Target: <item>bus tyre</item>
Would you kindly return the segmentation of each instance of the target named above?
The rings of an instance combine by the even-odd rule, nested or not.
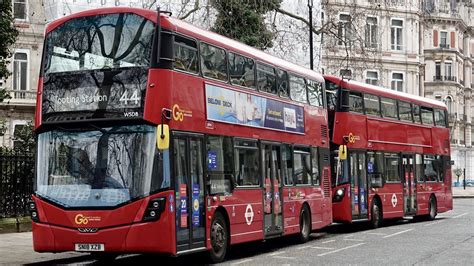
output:
[[[383,215],[382,217],[382,212],[379,201],[377,200],[373,200],[371,208],[371,225],[373,229],[380,227],[382,223]]]
[[[220,212],[216,212],[213,218],[211,223],[210,234],[211,242],[210,257],[212,262],[216,263],[221,262],[224,260],[228,247],[228,235],[227,226],[225,220],[223,216]]]
[[[303,243],[307,242],[309,239],[311,231],[311,223],[310,212],[306,204],[304,204],[301,210],[300,217],[300,226],[299,241]]]
[[[431,196],[429,202],[429,213],[427,217],[428,220],[434,220],[437,214],[437,203],[435,197]]]

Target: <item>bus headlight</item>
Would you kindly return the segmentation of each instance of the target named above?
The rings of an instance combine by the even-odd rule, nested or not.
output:
[[[28,211],[30,212],[31,220],[34,222],[40,222],[39,217],[37,209],[37,207],[34,201],[30,201],[32,202],[29,202],[27,206],[28,206]]]
[[[344,199],[345,191],[347,189],[343,188],[338,188],[340,189],[337,189],[333,197],[333,202],[338,202],[342,201],[343,197]]]

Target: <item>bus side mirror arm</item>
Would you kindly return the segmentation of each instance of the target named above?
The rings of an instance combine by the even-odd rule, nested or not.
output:
[[[161,118],[161,123],[157,126],[156,137],[157,148],[160,150],[165,150],[169,149],[170,139],[170,137],[169,126],[163,122],[166,118],[169,121],[171,118],[171,110],[169,109],[164,108],[162,109]]]

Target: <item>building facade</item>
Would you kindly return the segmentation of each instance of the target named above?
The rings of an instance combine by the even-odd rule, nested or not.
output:
[[[14,24],[19,32],[16,42],[11,49],[14,55],[10,59],[10,70],[12,74],[7,80],[3,80],[0,84],[9,94],[12,99],[6,99],[0,103],[0,122],[2,126],[0,141],[0,146],[13,147],[15,142],[15,133],[21,128],[34,120],[34,116],[36,101],[36,93],[43,46],[45,22],[44,10],[41,1],[25,0],[12,0],[12,6],[13,14],[15,19]]]
[[[472,92],[474,80],[473,60],[474,56],[474,38],[473,29],[474,19],[473,0],[323,0],[324,24],[327,28],[323,42],[322,63],[324,73],[341,76],[420,96],[436,99],[445,102],[448,107],[451,135],[452,159],[454,163],[453,169],[466,169],[466,177],[474,180],[474,168],[473,131],[472,122],[474,115]]]

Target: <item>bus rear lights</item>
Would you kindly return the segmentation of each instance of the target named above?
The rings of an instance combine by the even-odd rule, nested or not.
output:
[[[342,201],[343,197],[344,199],[345,191],[347,189],[343,188],[338,188],[340,189],[337,189],[333,198],[333,202],[338,202]]]
[[[29,202],[28,205],[28,209],[30,213],[31,219],[31,220],[35,222],[39,222],[39,217],[37,209],[35,202]]]
[[[149,200],[148,206],[144,214],[143,221],[146,222],[159,220],[161,214],[165,209],[166,198],[164,197],[160,197],[162,198],[157,198]]]

